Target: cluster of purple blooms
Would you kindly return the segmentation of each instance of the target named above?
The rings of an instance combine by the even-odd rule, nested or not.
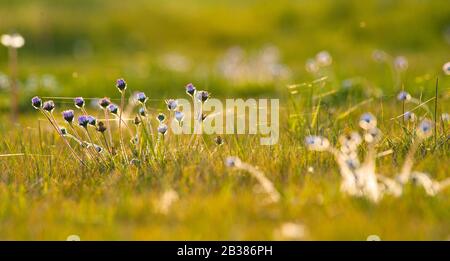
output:
[[[122,96],[122,101],[120,106],[111,102],[110,98],[105,97],[98,100],[98,105],[104,113],[104,120],[97,120],[97,118],[87,113],[85,107],[86,103],[83,97],[76,97],[73,101],[75,107],[81,112],[76,121],[75,112],[71,109],[62,111],[62,118],[69,126],[71,133],[68,132],[66,128],[59,126],[53,114],[55,107],[55,103],[51,100],[43,102],[41,98],[36,96],[31,99],[32,106],[45,115],[55,129],[61,136],[76,158],[84,164],[84,157],[77,154],[68,141],[70,139],[75,140],[82,148],[86,150],[86,157],[90,159],[97,159],[99,153],[102,162],[107,165],[109,159],[118,154],[113,141],[109,121],[110,115],[117,118],[119,124],[120,138],[120,148],[123,159],[129,162],[126,150],[122,138],[121,123],[127,128],[131,137],[131,143],[135,145],[132,155],[136,156],[138,149],[140,139],[137,128],[135,135],[131,130],[126,121],[122,116],[122,112],[124,108],[124,98],[127,84],[123,78],[116,81],[116,87]],[[136,116],[132,122],[137,126],[142,125],[144,133],[150,133],[147,138],[152,142],[153,136],[153,132],[149,115],[146,106],[148,98],[144,92],[138,92],[134,97],[139,106]],[[181,125],[184,119],[184,114],[179,108],[177,99],[167,99],[166,104],[167,108],[175,120]],[[210,95],[207,91],[197,91],[195,86],[191,82],[185,86],[187,94],[199,102],[204,103],[209,99]],[[156,117],[158,124],[157,131],[162,138],[167,134],[169,128],[165,123],[166,117],[163,113],[159,113]],[[83,130],[81,134],[76,128],[77,126]],[[95,136],[90,132],[90,128],[94,129]],[[150,151],[155,155],[153,148]]]

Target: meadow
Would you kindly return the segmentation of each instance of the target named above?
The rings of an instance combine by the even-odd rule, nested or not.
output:
[[[441,183],[450,179],[450,70],[443,65],[450,61],[450,5],[446,1],[0,1],[0,34],[18,32],[25,37],[25,45],[18,50],[19,119],[11,121],[10,72],[7,48],[0,49],[0,240],[63,240],[76,234],[81,240],[366,240],[372,234],[383,240],[450,240],[450,188]],[[206,90],[212,98],[280,98],[280,134],[277,145],[260,146],[259,135],[162,135],[157,116],[162,113],[171,119],[174,112],[167,109],[167,99],[190,98],[186,92],[186,84],[193,83],[197,91]],[[314,150],[327,150],[332,144],[347,144],[340,137],[358,130],[363,141],[355,147],[351,136],[351,167],[364,165],[364,156],[375,150],[376,174],[396,183],[405,163],[412,162],[411,179],[402,186],[401,196],[387,193],[375,201],[365,194],[342,191],[342,164],[334,160],[333,154]],[[132,135],[121,125],[124,143],[122,148],[118,120],[112,122],[105,133],[97,131],[106,113],[113,119],[119,118],[110,109],[101,110],[97,102],[105,96],[120,107]],[[375,128],[382,133],[373,147],[361,115],[369,113],[378,120]],[[97,154],[91,138],[103,144],[101,137],[111,131],[117,153],[102,145],[102,152]],[[59,135],[47,118],[48,114],[56,118],[53,122],[73,136],[77,131],[85,143],[80,147],[76,139]],[[92,125],[78,126],[78,116],[92,114],[98,121]],[[327,149],[312,146],[308,137],[325,138],[330,144]],[[136,92],[145,92],[146,116],[140,115]],[[63,118],[62,111],[74,110],[74,130]],[[83,110],[75,107],[74,97],[84,97]],[[117,79],[125,78],[127,89],[119,92]],[[37,110],[31,104],[32,97],[39,96],[42,101]],[[45,110],[45,101],[54,100],[55,109]],[[421,137],[424,119],[429,119],[426,134]],[[431,179],[424,182],[414,170],[428,175]],[[433,193],[423,188],[430,180]],[[134,134],[138,134],[138,142],[130,142]],[[121,92],[126,106],[121,106]]]

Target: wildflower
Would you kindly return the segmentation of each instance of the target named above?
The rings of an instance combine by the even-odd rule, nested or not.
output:
[[[306,71],[310,73],[317,73],[319,71],[319,67],[317,63],[314,59],[308,59],[306,62],[305,67]]]
[[[239,166],[241,162],[239,158],[234,156],[230,156],[225,159],[225,164],[226,166],[231,168],[234,167]]]
[[[110,102],[109,98],[105,97],[101,99],[99,99],[98,103],[101,108],[103,109],[107,109],[107,107],[111,104],[111,100]]]
[[[6,47],[11,47],[16,49],[21,48],[25,43],[25,39],[19,34],[15,33],[11,35],[6,34],[2,35],[0,40],[3,46],[4,45]]]
[[[42,106],[42,100],[37,96],[36,96],[31,99],[32,105],[35,109],[40,109]]]
[[[217,136],[214,140],[217,145],[219,145],[219,146],[223,144],[223,140],[221,136]]]
[[[387,53],[381,50],[374,50],[372,54],[372,59],[373,57],[374,61],[378,62],[382,62],[386,60],[388,56]]]
[[[95,144],[93,145],[95,149],[98,153],[102,153],[103,152],[103,148]]]
[[[184,117],[184,113],[180,111],[175,111],[175,119],[180,123],[182,122]]]
[[[43,105],[43,109],[49,112],[52,112],[55,107],[55,105],[53,101],[51,100],[44,102]]]
[[[134,123],[135,125],[139,125],[141,122],[138,116],[137,115],[134,119]]]
[[[316,55],[316,59],[317,63],[321,66],[327,66],[331,65],[332,61],[332,58],[330,54],[326,51],[321,51]]]
[[[173,111],[177,108],[178,104],[178,101],[173,99],[168,99],[170,100],[166,100],[166,105],[167,103],[168,110]]]
[[[109,105],[108,105],[107,109],[113,114],[117,115],[118,111],[118,106],[112,103]]]
[[[411,99],[411,95],[407,92],[405,91],[401,91],[397,96],[397,100],[402,101],[407,101]]]
[[[404,71],[407,70],[408,66],[408,60],[403,56],[399,56],[394,59],[394,65],[396,69],[400,71]]]
[[[450,117],[449,113],[442,113],[441,118],[442,121],[444,122],[448,122],[450,121]]]
[[[308,173],[314,173],[314,168],[311,166],[310,165],[307,169]]]
[[[85,102],[83,98],[81,97],[78,97],[74,98],[74,103],[76,107],[80,109],[80,108],[84,107]]]
[[[62,113],[64,120],[68,122],[68,123],[72,123],[74,118],[74,111],[72,110],[66,110],[62,112]]]
[[[416,115],[412,112],[408,111],[406,112],[405,112],[404,116],[404,120],[407,121],[414,122],[416,118]]]
[[[375,127],[370,129],[364,134],[364,138],[367,143],[372,143],[377,142],[381,139],[382,135],[381,131],[377,128]]]
[[[78,121],[79,125],[85,128],[86,128],[89,123],[89,121],[88,116],[84,115],[82,115],[78,117]]]
[[[68,134],[66,128],[62,127],[59,129],[61,134],[64,136]]]
[[[122,92],[126,89],[127,85],[124,79],[120,78],[121,79],[117,79],[116,82],[116,86],[120,92]]]
[[[97,130],[98,131],[102,133],[106,131],[108,129],[104,126],[106,125],[101,121],[99,121],[97,125],[98,125]]]
[[[196,95],[197,100],[201,102],[206,102],[208,99],[210,95],[207,91],[198,91]]]
[[[429,120],[424,118],[417,128],[417,133],[420,138],[424,139],[429,137],[432,135],[433,123]]]
[[[87,117],[89,125],[94,126],[96,125],[96,118],[90,115],[88,116]]]
[[[147,97],[146,97],[145,93],[141,92],[139,92],[136,94],[136,98],[140,103],[144,104],[147,101]]]
[[[345,135],[341,135],[339,138],[340,145],[346,147],[352,150],[356,150],[357,146],[358,146],[361,144],[362,140],[360,135],[356,132],[352,132],[350,133]]]
[[[377,126],[377,120],[375,116],[370,113],[364,113],[360,118],[359,124],[362,129],[367,130],[374,128]]]
[[[319,151],[324,151],[328,149],[330,145],[329,141],[326,138],[318,136],[308,136],[305,138],[305,142],[308,148],[312,150]]]
[[[146,115],[146,112],[144,108],[140,107],[142,108],[139,108],[138,112],[140,116],[141,115],[143,117],[147,116]]]
[[[160,134],[165,135],[168,129],[168,126],[167,125],[162,123],[162,124],[159,125],[157,129]]]
[[[186,93],[191,96],[193,96],[196,90],[195,86],[191,83],[187,84],[185,88],[186,88]]]
[[[444,64],[442,68],[444,73],[447,75],[450,75],[450,62],[448,62]]]
[[[161,123],[163,123],[164,122],[166,118],[164,114],[160,113],[159,115],[158,113],[157,120]]]
[[[356,169],[360,166],[360,163],[357,157],[350,157],[345,160],[346,165],[351,169],[355,170]]]

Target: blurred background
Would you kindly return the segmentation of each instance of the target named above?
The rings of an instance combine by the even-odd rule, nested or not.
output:
[[[290,1],[241,0],[219,1],[198,0],[182,1],[168,0],[164,1],[142,0],[118,1],[94,0],[64,0],[54,1],[0,0],[0,34],[19,33],[25,38],[25,45],[18,50],[18,76],[21,111],[32,110],[28,100],[33,96],[80,96],[91,97],[118,96],[113,84],[116,78],[125,77],[131,90],[141,90],[155,98],[179,97],[183,95],[183,86],[192,81],[199,89],[209,90],[215,97],[282,96],[288,84],[310,81],[318,76],[307,72],[312,65],[306,61],[325,49],[331,56],[334,81],[345,85],[345,80],[358,75],[362,75],[386,92],[394,87],[389,67],[376,61],[379,55],[399,56],[406,59],[408,70],[401,81],[411,90],[442,73],[442,65],[450,59],[450,5],[448,0],[427,1],[423,0],[309,1],[304,0]],[[9,87],[8,50],[0,45],[0,110],[5,113],[10,105]]]

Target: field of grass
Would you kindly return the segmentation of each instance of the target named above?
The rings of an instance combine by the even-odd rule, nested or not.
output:
[[[376,173],[395,179],[418,135],[415,131],[423,118],[430,119],[436,130],[419,145],[414,155],[413,170],[428,173],[432,179],[440,181],[450,178],[450,121],[444,117],[450,110],[450,76],[443,72],[442,66],[450,60],[450,5],[445,1],[404,0],[400,1],[226,1],[112,1],[35,1],[0,1],[0,35],[16,30],[26,38],[26,45],[19,50],[20,116],[16,124],[9,118],[10,100],[8,85],[3,79],[9,75],[7,48],[0,49],[0,240],[64,240],[70,235],[77,235],[84,240],[365,240],[370,235],[377,235],[383,240],[450,240],[450,186],[433,196],[412,182],[406,184],[400,197],[386,195],[376,203],[364,197],[355,197],[342,192],[339,165],[330,153],[308,150],[304,139],[309,135],[321,135],[337,145],[339,135],[355,130],[364,133],[359,126],[360,116],[367,111],[375,115],[383,136],[376,146],[377,152],[387,152],[376,159]],[[196,146],[191,145],[191,135],[155,135],[155,139],[144,138],[142,126],[138,127],[141,136],[140,153],[134,156],[129,134],[124,130],[127,153],[134,163],[125,162],[120,155],[107,159],[109,167],[102,166],[100,159],[86,160],[86,166],[78,162],[44,116],[31,106],[30,99],[36,95],[56,103],[54,115],[59,125],[72,132],[61,116],[63,110],[74,109],[76,118],[83,113],[75,108],[70,97],[85,96],[87,112],[101,120],[104,112],[89,103],[106,95],[119,105],[120,96],[114,81],[122,77],[128,81],[127,99],[136,91],[144,91],[150,99],[147,103],[155,134],[157,113],[169,114],[164,99],[188,98],[184,86],[191,82],[199,89],[209,90],[213,98],[280,98],[280,137],[277,144],[270,146],[260,145],[259,135],[221,135],[225,143],[217,146],[214,135],[203,135]],[[269,203],[257,180],[246,170],[225,166],[228,156],[236,156],[253,168],[261,171],[281,195],[278,201]],[[332,63],[315,70],[305,70],[305,64],[323,49],[332,55]],[[91,153],[70,141],[77,154],[87,159]],[[402,89],[414,98],[404,103],[396,99]],[[157,154],[149,153],[147,141],[155,142],[159,138]],[[416,121],[405,121],[401,115],[410,110],[416,114]],[[118,125],[112,123],[114,144],[119,148]],[[136,107],[130,107],[123,117],[133,119],[138,112]],[[364,143],[356,153],[362,157],[368,150]],[[407,66],[402,67],[402,57],[407,58]]]

